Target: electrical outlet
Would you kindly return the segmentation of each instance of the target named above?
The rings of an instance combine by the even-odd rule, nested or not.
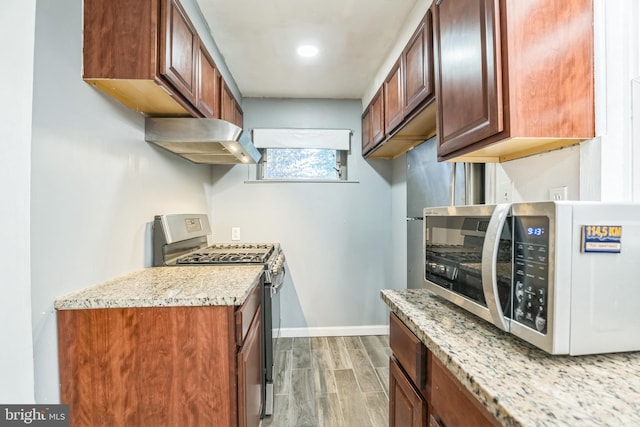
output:
[[[240,227],[232,227],[231,230],[231,240],[234,241],[238,241],[241,239],[240,234]]]
[[[513,190],[513,183],[510,181],[501,181],[497,187],[496,192],[496,203],[508,203],[512,202]]]
[[[567,200],[568,196],[568,189],[565,185],[561,187],[549,188],[549,199],[553,201],[566,200]]]

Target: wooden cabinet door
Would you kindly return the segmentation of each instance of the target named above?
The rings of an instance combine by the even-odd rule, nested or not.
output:
[[[221,89],[221,109],[220,113],[221,119],[228,121],[232,123],[236,124],[237,103],[233,94],[230,89],[222,78]]]
[[[404,119],[404,111],[403,107],[404,103],[403,76],[403,61],[400,57],[391,70],[388,76],[383,83],[384,97],[384,106],[385,132],[390,135],[395,129]]]
[[[260,423],[260,419],[263,401],[262,386],[263,375],[262,358],[262,338],[261,309],[259,308],[254,316],[253,321],[242,347],[237,356],[238,372],[238,427],[258,427]]]
[[[426,427],[427,417],[427,405],[395,360],[391,357],[390,361],[389,384],[389,427]]]
[[[371,149],[384,140],[385,136],[384,103],[383,91],[381,87],[372,100],[370,106],[370,127]]]
[[[183,8],[177,0],[165,0],[162,5],[161,45],[160,74],[166,78],[182,95],[190,101],[195,103],[196,95],[196,62],[198,47],[198,36]]]
[[[439,422],[439,426],[454,427],[479,426],[499,426],[497,420],[489,414],[487,410],[481,406],[480,402],[467,391],[464,387],[436,357],[432,356],[430,366],[431,394],[430,393],[431,414],[431,418]]]
[[[213,118],[219,118],[220,111],[220,76],[214,62],[211,58],[206,50],[205,46],[199,43],[197,65],[197,78],[196,107],[202,113],[204,117]]]
[[[503,130],[502,67],[499,11],[499,0],[437,0],[435,4],[434,17],[435,50],[436,64],[436,97],[439,106],[437,120],[440,156],[468,146]]]
[[[366,109],[362,117],[362,154],[366,154],[369,150],[372,142],[371,137],[371,119],[370,108]]]
[[[235,124],[236,124],[241,128],[243,128],[243,112],[239,103],[235,101]]]
[[[404,51],[402,56],[404,64],[404,102],[403,109],[406,116],[426,98],[434,94],[433,67],[433,48],[432,25],[432,15],[430,9],[408,43]]]

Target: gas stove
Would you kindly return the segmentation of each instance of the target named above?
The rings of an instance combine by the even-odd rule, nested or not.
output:
[[[188,254],[180,257],[176,259],[176,264],[182,265],[193,264],[215,264],[219,265],[232,264],[266,264],[276,249],[276,244],[259,243],[261,244],[216,244]]]
[[[264,264],[266,272],[278,270],[284,262],[282,251],[278,243],[220,243],[209,245],[208,241],[211,231],[207,215],[201,214],[175,214],[171,215],[158,215],[154,217],[153,239],[154,266],[201,265]]]

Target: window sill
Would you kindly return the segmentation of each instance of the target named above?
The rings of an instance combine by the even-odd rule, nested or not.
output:
[[[262,180],[245,180],[244,183],[247,184],[257,184],[284,183],[319,183],[326,184],[324,183],[334,184],[338,183],[339,184],[352,184],[359,183],[359,181],[349,180],[333,180],[311,179],[266,179]]]

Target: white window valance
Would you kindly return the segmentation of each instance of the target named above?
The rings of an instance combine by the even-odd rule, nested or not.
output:
[[[307,148],[322,149],[349,150],[350,146],[350,142],[351,130],[347,129],[253,129],[253,143],[258,148]]]

